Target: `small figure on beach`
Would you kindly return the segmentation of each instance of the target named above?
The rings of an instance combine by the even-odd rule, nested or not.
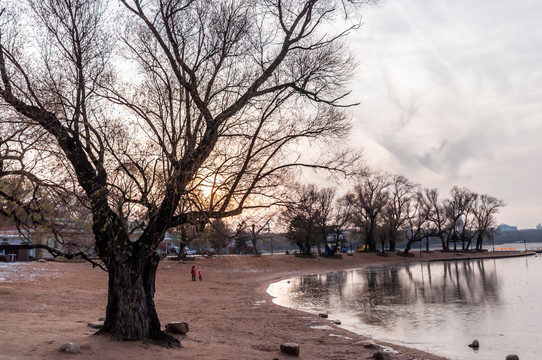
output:
[[[196,281],[196,272],[195,265],[192,265],[191,271],[192,281]]]
[[[200,271],[198,271],[199,281],[202,281],[202,272]]]

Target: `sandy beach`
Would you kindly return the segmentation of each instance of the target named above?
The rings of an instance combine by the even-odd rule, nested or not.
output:
[[[1,310],[0,333],[0,359],[248,359],[320,359],[349,360],[370,359],[377,350],[366,344],[375,343],[392,347],[398,353],[389,353],[389,359],[424,359],[435,360],[444,358],[416,350],[379,342],[350,332],[332,324],[332,320],[275,305],[265,290],[270,283],[293,276],[336,270],[406,262],[462,259],[495,256],[507,256],[511,253],[487,253],[473,254],[433,252],[406,258],[395,254],[385,257],[374,254],[358,253],[338,259],[317,258],[313,259],[298,258],[291,255],[255,256],[199,257],[192,261],[163,260],[159,265],[155,300],[162,327],[169,322],[187,321],[191,330],[185,335],[176,335],[182,343],[181,348],[169,349],[142,342],[113,342],[106,336],[93,336],[94,330],[87,324],[104,317],[107,293],[107,274],[87,263],[64,263],[60,262],[0,264],[0,296]],[[279,345],[286,342],[294,342],[300,345],[300,357],[280,353]],[[59,347],[66,342],[74,342],[82,348],[79,354],[60,353]],[[190,281],[190,269],[193,264],[203,273],[203,281]]]

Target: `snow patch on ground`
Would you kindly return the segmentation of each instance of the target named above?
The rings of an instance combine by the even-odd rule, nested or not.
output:
[[[333,330],[333,328],[331,326],[327,325],[315,325],[314,326],[310,326],[308,327],[312,329],[323,330]]]
[[[260,269],[244,268],[235,268],[227,272],[238,273],[236,272],[249,273],[256,273],[264,271]]]
[[[12,283],[24,281],[38,281],[44,278],[50,279],[59,273],[59,271],[55,269],[51,269],[46,266],[48,264],[38,265],[37,263],[19,262],[14,262],[12,263],[0,263],[0,283]]]

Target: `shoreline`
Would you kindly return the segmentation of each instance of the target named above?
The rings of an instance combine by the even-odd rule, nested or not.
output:
[[[434,258],[421,258],[416,256],[407,258],[409,260],[401,261],[396,261],[386,264],[378,263],[369,265],[367,264],[353,268],[337,269],[334,270],[330,269],[315,273],[317,275],[322,275],[326,273],[337,271],[348,271],[367,268],[378,268],[390,266],[399,266],[407,264],[445,262],[452,262],[468,260],[486,260],[523,257],[537,255],[537,251],[529,251],[525,252],[521,251],[499,252],[481,252],[483,253],[455,251],[443,252],[437,250],[433,252],[441,254]],[[400,348],[408,354],[413,350],[424,352],[431,358],[448,359],[447,357],[432,353],[428,353],[424,350],[408,346],[410,345],[399,343],[391,343],[387,341],[377,339],[372,337],[368,337],[369,341],[373,343],[383,345],[384,348],[393,349]],[[298,277],[309,275],[313,275],[313,273],[307,273],[285,278],[269,283],[267,289],[276,283]],[[365,337],[366,336],[348,328],[349,327],[342,325],[336,325],[358,336]],[[312,316],[318,316],[319,311],[308,311],[300,309],[296,310]],[[271,296],[274,304],[281,307],[288,307],[274,302],[280,295],[275,296],[266,291],[267,294]],[[330,325],[334,326],[333,319],[328,319]],[[447,255],[453,255],[458,256],[467,256],[465,257],[451,257]],[[386,256],[394,256],[394,254],[389,254]],[[424,250],[423,254],[427,254]]]
[[[432,253],[423,253],[421,257],[379,256],[374,253],[358,253],[338,259],[319,258],[313,259],[297,258],[291,255],[216,257],[206,258],[198,257],[193,261],[162,260],[157,273],[155,301],[162,328],[169,322],[183,321],[189,323],[190,331],[185,335],[177,336],[182,344],[181,349],[169,349],[141,342],[113,342],[106,336],[93,336],[95,330],[86,325],[104,316],[107,294],[107,274],[87,263],[29,263],[17,267],[18,274],[14,282],[0,280],[0,295],[4,304],[0,326],[0,351],[4,359],[56,359],[71,356],[59,352],[60,345],[71,341],[82,347],[76,359],[116,358],[120,360],[149,359],[159,357],[178,359],[281,359],[321,359],[356,360],[370,358],[377,350],[371,343],[392,347],[399,354],[389,354],[391,359],[413,359],[442,360],[446,358],[415,349],[374,340],[334,325],[330,320],[275,304],[266,290],[271,283],[301,275],[377,266],[425,261],[460,260],[530,255],[523,253],[442,253],[436,251]],[[294,357],[280,352],[279,346],[287,341],[300,344],[300,357]],[[203,272],[203,281],[190,282],[190,269],[192,265]],[[33,273],[26,277],[24,272]]]

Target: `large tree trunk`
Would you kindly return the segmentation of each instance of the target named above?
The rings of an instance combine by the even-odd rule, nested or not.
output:
[[[369,245],[369,251],[377,251],[376,246],[375,232],[376,222],[376,218],[373,218],[370,222],[370,228],[368,240],[369,240],[368,247]]]
[[[389,235],[389,248],[390,252],[395,252],[396,248],[396,244],[395,237],[396,233],[395,230],[391,229],[390,228]]]
[[[381,244],[381,248],[382,254],[385,250],[385,245],[386,235],[383,233],[382,233],[379,235]]]
[[[444,233],[443,235],[442,233],[438,235],[440,240],[441,240],[442,246],[442,250],[449,251],[449,245],[448,240],[449,239],[445,238]]]
[[[114,262],[109,268],[108,299],[105,322],[101,331],[112,335],[113,340],[132,340],[154,341],[169,346],[180,346],[180,341],[162,332],[154,302],[156,272],[159,261],[159,256],[156,252],[146,258],[137,258],[133,256],[123,262]]]
[[[188,244],[188,240],[187,233],[185,226],[181,226],[181,238],[179,246],[179,254],[178,258],[181,259],[185,258],[185,248],[186,248]]]
[[[413,241],[409,240],[408,242],[407,240],[407,243],[403,252],[405,255],[408,254],[412,247]]]
[[[476,251],[482,251],[483,240],[484,236],[483,235],[479,235],[477,236],[476,245]]]
[[[146,243],[140,240],[132,242],[117,215],[113,213],[105,202],[97,205],[93,210],[93,230],[96,240],[96,251],[108,269],[108,298],[104,325],[98,333],[106,333],[111,334],[113,340],[144,341],[152,341],[169,346],[180,346],[180,341],[162,332],[154,302],[155,285],[156,273],[160,258],[156,251],[149,252],[146,246],[152,246],[155,251],[157,246],[144,244],[153,244],[150,240]]]
[[[371,227],[367,233],[366,242],[366,250],[371,251],[376,251],[376,243],[374,237],[374,227]]]
[[[391,238],[390,238],[389,247],[390,252],[395,252],[396,248],[396,244],[395,239]]]
[[[302,241],[297,241],[296,243],[300,250],[300,254],[303,255],[310,255],[310,244],[309,240],[306,240],[306,239]]]

